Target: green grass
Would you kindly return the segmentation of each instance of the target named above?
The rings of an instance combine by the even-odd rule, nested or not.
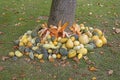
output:
[[[120,63],[119,65],[120,59],[120,34],[113,34],[113,30],[112,29],[113,27],[120,28],[120,4],[119,0],[90,0],[92,1],[84,0],[78,0],[77,5],[76,13],[76,17],[77,23],[85,23],[86,26],[90,26],[99,28],[103,30],[105,30],[105,34],[108,40],[108,44],[111,44],[111,46],[103,46],[105,47],[95,49],[94,53],[92,53],[88,54],[88,56],[91,60],[95,62],[95,66],[99,69],[95,72],[91,72],[87,69],[89,65],[84,62],[84,60],[81,60],[79,64],[76,65],[79,67],[75,69],[73,66],[77,64],[76,63],[70,60],[70,65],[64,67],[60,66],[56,67],[53,65],[57,63],[58,62],[52,63],[50,63],[46,61],[45,63],[39,63],[37,60],[36,64],[32,63],[34,61],[28,62],[25,61],[25,57],[19,59],[15,61],[12,59],[6,60],[8,61],[3,61],[1,60],[2,56],[7,56],[8,52],[13,50],[12,48],[13,44],[11,42],[14,40],[18,39],[19,36],[23,34],[28,30],[33,29],[38,25],[42,23],[47,22],[47,18],[45,21],[41,19],[39,23],[35,20],[40,16],[44,16],[48,17],[49,15],[51,0],[0,0],[0,31],[4,32],[4,34],[0,35],[0,42],[3,42],[2,44],[0,43],[0,66],[2,66],[6,69],[0,71],[0,80],[10,80],[15,76],[19,80],[68,80],[69,78],[73,78],[73,80],[91,80],[92,76],[97,78],[97,80],[119,80],[120,72]],[[112,75],[108,76],[107,71],[111,69],[114,71]],[[105,53],[102,55],[98,54],[102,51]],[[14,26],[18,23],[22,24],[18,26]],[[24,78],[21,74],[25,74]],[[23,18],[23,21],[18,19]],[[117,22],[118,25],[114,24]]]

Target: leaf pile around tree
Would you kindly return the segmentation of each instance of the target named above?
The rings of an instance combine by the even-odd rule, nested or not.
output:
[[[34,30],[33,31],[29,30],[21,36],[20,35],[19,39],[14,41],[14,51],[9,52],[9,56],[12,57],[22,57],[24,55],[29,56],[30,59],[35,59],[35,58],[41,61],[44,60],[54,61],[56,59],[62,59],[75,58],[75,57],[79,60],[81,59],[90,52],[94,50],[94,49],[98,47],[98,48],[103,46],[103,45],[107,44],[107,40],[104,35],[104,34],[100,29],[91,27],[87,27],[83,24],[78,25],[78,24],[75,23],[69,28],[71,32],[66,32],[65,29],[67,28],[68,24],[68,23],[61,25],[61,22],[59,22],[58,26],[53,26],[52,24],[49,28],[48,25],[46,23],[41,25],[40,28],[38,28]]]

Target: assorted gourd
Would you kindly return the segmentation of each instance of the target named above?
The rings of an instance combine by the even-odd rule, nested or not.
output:
[[[24,55],[28,56],[32,59],[38,58],[36,59],[40,60],[47,59],[50,61],[52,61],[56,59],[64,59],[78,57],[76,58],[80,59],[89,52],[94,50],[94,48],[101,47],[106,44],[107,44],[107,40],[104,35],[104,34],[100,29],[91,27],[85,27],[84,24],[79,24],[81,25],[75,24],[73,24],[73,25],[70,29],[72,33],[66,32],[65,31],[65,30],[68,25],[68,23],[66,23],[63,25],[61,25],[60,22],[56,28],[56,26],[52,26],[48,27],[47,24],[42,24],[41,27],[32,31],[30,30],[25,33],[21,36],[20,35],[19,39],[14,41],[15,46],[15,51],[9,52],[9,56],[12,57],[16,56],[17,57],[22,57]]]

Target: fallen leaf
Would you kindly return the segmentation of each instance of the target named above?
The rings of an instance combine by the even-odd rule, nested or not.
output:
[[[2,56],[2,61],[5,61],[11,57],[6,56]]]
[[[23,78],[27,75],[25,73],[21,73],[20,76],[22,78]]]
[[[66,28],[68,26],[68,22],[67,22],[65,23],[64,23],[60,30],[59,31],[59,32],[63,32]]]
[[[93,64],[91,65],[95,65],[95,62],[91,61],[92,60],[87,60],[86,63],[90,65]]]
[[[0,31],[0,35],[3,34],[4,34],[4,33]]]
[[[80,26],[78,24],[74,23],[72,27],[70,27],[70,30],[74,33],[80,35],[81,34],[80,30]]]
[[[19,26],[23,25],[19,22],[15,24],[15,26]]]
[[[113,70],[109,70],[107,73],[109,74],[107,75],[112,75],[113,74]]]
[[[23,21],[25,19],[23,18],[18,18],[19,21]]]
[[[27,62],[30,62],[32,60],[29,58],[25,58],[26,63]]]
[[[13,49],[18,49],[20,47],[16,46],[13,46]]]
[[[75,69],[79,68],[78,67],[78,65],[74,64],[73,67]]]
[[[53,75],[53,78],[56,79],[58,77],[55,75]]]
[[[92,15],[92,12],[89,12],[89,15]]]
[[[42,59],[41,58],[40,63],[43,63],[46,62]]]
[[[4,69],[4,67],[2,66],[0,66],[0,71],[3,71]]]
[[[3,44],[5,42],[0,41],[0,44]]]
[[[36,22],[39,23],[40,21],[40,19],[36,19]]]
[[[58,67],[58,64],[55,63],[54,66],[57,67]]]
[[[86,77],[90,75],[87,73],[82,73],[81,75],[82,77]]]
[[[83,57],[85,61],[89,60],[90,59],[86,56]]]
[[[93,66],[91,67],[89,67],[88,70],[93,72],[98,70],[97,69],[97,68]]]
[[[72,80],[74,79],[70,77],[68,80]]]
[[[73,60],[77,63],[79,63],[79,59],[76,57],[74,57]]]
[[[105,53],[102,51],[100,51],[99,54],[103,55]]]
[[[120,33],[120,28],[116,28],[115,31],[115,33],[118,33],[116,34]]]
[[[13,75],[12,80],[17,80],[17,78],[18,77],[14,76]]]
[[[96,77],[92,77],[92,79],[90,80],[97,80]]]

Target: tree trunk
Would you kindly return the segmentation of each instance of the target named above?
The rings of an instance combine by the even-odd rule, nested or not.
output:
[[[62,21],[62,25],[66,22],[70,23],[69,24],[68,27],[72,26],[72,25],[74,21],[75,15],[76,1],[77,0],[53,0],[52,3],[50,14],[48,21],[48,25],[53,25],[57,26],[60,20]],[[67,29],[68,31],[68,28]]]

